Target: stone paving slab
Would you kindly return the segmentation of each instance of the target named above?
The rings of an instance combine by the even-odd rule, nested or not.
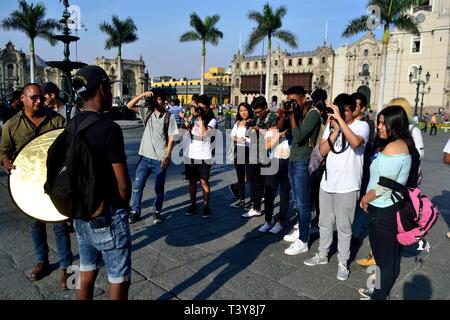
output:
[[[309,253],[289,257],[282,252],[290,245],[281,238],[293,228],[290,224],[280,235],[262,234],[256,229],[264,222],[264,216],[247,219],[241,218],[242,210],[231,206],[233,198],[227,187],[237,179],[232,165],[214,165],[211,174],[212,193],[211,198],[212,218],[207,220],[201,217],[201,193],[198,187],[197,201],[199,209],[197,214],[189,217],[183,213],[190,204],[187,185],[182,173],[184,166],[172,164],[168,171],[162,224],[154,225],[150,212],[154,197],[153,176],[149,179],[144,191],[142,220],[131,226],[133,250],[132,255],[132,283],[130,289],[130,299],[222,299],[227,300],[256,299],[261,300],[322,299],[326,300],[359,299],[357,289],[365,286],[368,274],[353,261],[349,266],[351,273],[349,279],[343,283],[336,279],[337,263],[336,250],[334,241],[329,264],[312,268],[304,265],[303,261],[317,251],[319,242],[316,235],[312,239]],[[442,150],[448,137],[442,134],[435,137],[424,136],[426,154],[421,166],[424,176],[422,189],[439,207],[441,214],[429,237],[432,247],[431,253],[417,253],[409,248],[403,252],[400,276],[391,295],[391,299],[450,299],[450,241],[444,237],[450,226],[450,167],[442,164]],[[53,269],[49,276],[37,282],[28,281],[27,275],[35,263],[35,256],[31,239],[30,220],[18,211],[10,199],[6,186],[6,175],[0,172],[0,300],[29,299],[44,300],[75,299],[75,291],[62,291],[57,286],[57,260],[53,229],[48,225],[49,257]],[[129,122],[122,124],[126,145],[130,175],[133,180],[142,129]],[[108,298],[106,271],[101,268],[94,293],[96,299],[103,300]],[[367,255],[368,243],[367,239],[360,248],[352,247],[352,257],[356,259]],[[72,233],[72,246],[76,264],[80,261],[75,237]],[[295,224],[294,214],[291,209],[287,217]]]

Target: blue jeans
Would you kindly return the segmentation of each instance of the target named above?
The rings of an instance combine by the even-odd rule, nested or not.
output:
[[[99,268],[102,257],[105,263],[105,267],[108,277],[109,283],[122,283],[131,280],[131,236],[128,221],[128,212],[124,209],[119,209],[111,208],[99,217],[91,221],[86,221],[79,219],[74,219],[74,226],[76,231],[80,257],[80,271],[85,272],[93,271]]]
[[[147,178],[149,177],[151,173],[155,173],[155,186],[154,188],[156,196],[153,206],[155,207],[156,211],[161,211],[162,209],[164,197],[164,189],[166,174],[167,169],[161,169],[161,162],[159,161],[142,156],[139,161],[136,170],[135,175],[135,179],[133,185],[131,201],[131,210],[140,213],[141,211],[141,205],[143,193]]]
[[[294,200],[299,211],[299,238],[302,242],[307,243],[309,239],[309,234],[311,215],[310,190],[310,179],[308,169],[309,163],[309,159],[298,162],[289,162],[288,174]]]
[[[65,269],[72,265],[73,256],[71,251],[71,247],[70,236],[67,226],[65,222],[61,223],[54,223],[53,226],[56,241],[57,253],[59,260],[60,267]],[[38,261],[48,261],[48,255],[49,249],[47,241],[46,223],[38,220],[34,220],[31,225],[32,229],[32,238],[34,245],[36,255]]]

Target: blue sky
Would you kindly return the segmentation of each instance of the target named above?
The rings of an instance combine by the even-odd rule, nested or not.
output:
[[[265,1],[255,0],[169,0],[162,1],[142,0],[74,0],[69,2],[80,7],[82,23],[86,26],[87,31],[78,31],[79,40],[77,46],[78,60],[92,64],[96,57],[103,56],[111,58],[117,54],[116,49],[110,50],[104,49],[105,36],[98,27],[102,21],[110,21],[113,14],[117,14],[122,19],[131,16],[137,25],[139,41],[123,46],[122,53],[124,58],[137,59],[142,55],[151,76],[164,75],[193,78],[199,77],[201,57],[200,42],[179,43],[179,35],[190,30],[189,19],[190,14],[195,11],[202,18],[207,15],[219,14],[221,18],[217,26],[224,34],[224,38],[220,41],[218,46],[207,45],[206,68],[214,66],[229,66],[233,56],[239,48],[239,38],[241,33],[243,47],[255,23],[247,19],[247,13],[251,10],[261,11]],[[290,49],[280,43],[282,49],[286,48],[290,51],[306,51],[313,50],[324,42],[326,20],[328,20],[328,42],[335,48],[346,43],[350,43],[359,37],[341,38],[341,34],[348,22],[353,18],[365,13],[367,0],[285,0],[283,1],[268,1],[274,8],[284,4],[287,8],[287,13],[283,21],[283,28],[293,32],[297,37],[299,45],[298,49]],[[63,56],[62,44],[52,47],[45,40],[37,39],[35,52],[45,60],[61,60]],[[10,40],[19,48],[28,52],[28,41],[24,35],[18,32],[0,30],[0,43],[2,47]],[[47,6],[47,16],[60,19],[62,15],[63,5],[57,0],[40,0]],[[1,0],[0,19],[3,19],[18,7],[17,0]],[[71,44],[71,59],[75,60],[75,44]],[[253,55],[261,54],[261,45],[254,51]]]

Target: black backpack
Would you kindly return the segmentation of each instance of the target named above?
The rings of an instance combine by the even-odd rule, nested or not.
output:
[[[92,148],[88,143],[83,135],[84,131],[102,118],[99,114],[95,113],[89,115],[78,127],[78,117],[74,117],[67,125],[66,129],[58,136],[48,150],[47,165],[47,178],[44,189],[57,209],[61,214],[70,218],[78,218],[85,219],[91,217],[100,207],[106,199],[105,187],[104,170],[96,157]]]

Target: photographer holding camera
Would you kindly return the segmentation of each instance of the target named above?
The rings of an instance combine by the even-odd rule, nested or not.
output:
[[[211,211],[209,206],[210,190],[209,181],[212,162],[213,152],[211,144],[216,126],[217,122],[210,108],[211,103],[209,98],[206,94],[198,96],[197,104],[192,106],[190,111],[191,115],[188,119],[185,119],[185,126],[189,131],[188,138],[182,152],[185,156],[185,168],[186,180],[189,180],[189,189],[191,204],[187,210],[186,215],[193,215],[196,211],[197,207],[196,203],[197,185],[197,181],[200,181],[203,193],[203,211],[202,215],[205,219],[211,217]]]
[[[293,137],[290,153],[290,158],[288,172],[290,184],[295,202],[299,211],[299,229],[294,231],[291,235],[285,236],[284,240],[293,243],[283,252],[288,255],[296,255],[301,253],[308,252],[308,245],[311,214],[309,166],[309,159],[320,129],[321,118],[319,112],[314,108],[310,108],[306,101],[306,92],[302,86],[295,86],[287,89],[287,100],[283,105],[283,113],[289,114],[288,116]]]
[[[325,173],[320,184],[319,203],[321,211],[319,222],[320,235],[319,252],[313,257],[304,261],[304,265],[313,266],[328,263],[328,253],[333,240],[334,224],[336,222],[338,237],[338,260],[337,279],[343,281],[347,280],[349,272],[347,268],[347,262],[350,256],[350,248],[352,233],[352,226],[361,183],[365,145],[369,138],[369,127],[366,122],[354,119],[353,113],[356,107],[355,98],[347,94],[340,94],[334,99],[334,104],[328,107],[329,121],[324,133],[320,146],[320,151],[323,156],[327,156]]]
[[[261,170],[263,154],[266,153],[265,149],[261,150],[260,146],[262,137],[264,137],[268,129],[277,127],[277,115],[269,110],[267,102],[263,96],[258,97],[255,97],[251,104],[251,108],[256,116],[256,120],[247,122],[247,133],[250,137],[249,163],[246,166],[246,173],[250,184],[250,188],[252,207],[249,211],[243,214],[242,217],[249,218],[255,216],[259,216],[262,214],[261,209],[262,198],[264,193],[264,178],[261,174]]]

